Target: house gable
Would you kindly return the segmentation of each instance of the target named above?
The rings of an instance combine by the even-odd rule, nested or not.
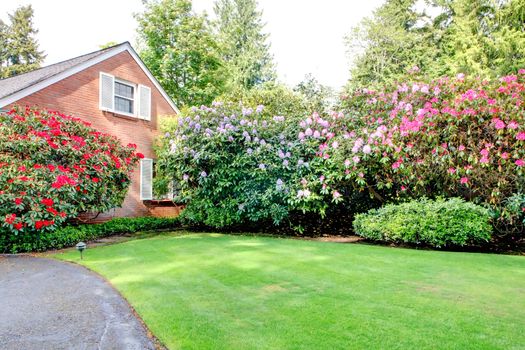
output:
[[[0,95],[0,108],[14,103],[57,82],[67,78],[124,52],[127,52],[148,78],[151,84],[155,87],[170,106],[175,114],[180,113],[177,107],[160,84],[145,65],[128,41],[112,48],[102,50],[54,65],[42,69],[3,80],[4,84],[13,84],[8,80],[16,79],[19,81],[26,78],[27,82],[26,86],[17,91],[8,91],[8,94],[4,96]],[[61,71],[60,66],[76,60],[80,62],[71,66]],[[45,69],[51,70],[51,68],[55,68],[56,74],[52,70],[49,75],[45,75]],[[38,79],[40,71],[44,77],[43,79]],[[27,75],[36,75],[34,81],[30,81],[32,77]],[[87,60],[81,60],[84,56]]]

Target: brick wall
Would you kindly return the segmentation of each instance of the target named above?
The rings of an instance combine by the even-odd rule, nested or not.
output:
[[[91,123],[97,130],[117,136],[125,146],[129,143],[137,144],[138,151],[144,154],[146,158],[155,158],[153,147],[154,140],[159,135],[158,122],[158,117],[165,115],[175,115],[175,112],[128,52],[124,51],[108,59],[23,98],[15,103],[22,106],[29,105],[58,111],[81,118]],[[118,78],[138,84],[149,86],[151,90],[151,122],[99,110],[99,76],[100,72],[108,73]],[[151,215],[151,210],[140,201],[140,169],[138,165],[132,176],[132,183],[122,207],[104,214],[101,218],[141,216]]]

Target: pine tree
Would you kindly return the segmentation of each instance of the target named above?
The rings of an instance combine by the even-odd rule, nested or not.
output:
[[[7,30],[7,34],[6,38],[2,38],[0,33],[0,40],[4,40],[6,44],[6,56],[7,54],[6,66],[2,70],[2,76],[7,77],[33,70],[39,68],[45,57],[42,51],[38,51],[38,42],[34,36],[39,32],[33,27],[33,17],[34,13],[31,5],[19,7],[13,14],[9,14],[10,24]]]
[[[430,36],[428,32],[427,19],[426,14],[415,10],[416,0],[387,0],[385,4],[376,10],[371,18],[364,19],[346,39],[348,50],[353,62],[351,72],[350,89],[361,87],[372,87],[394,82],[401,80],[414,66],[423,69],[431,63],[436,54],[435,49],[429,44]]]
[[[215,38],[212,34],[207,16],[195,14],[192,10],[191,0],[154,0],[145,2],[146,8],[145,12],[136,16],[139,24],[138,30],[140,46],[140,55],[153,74],[179,107],[197,105],[208,104],[223,91],[225,78]]]
[[[219,40],[222,58],[227,68],[229,77],[228,84],[228,89],[249,89],[267,82],[274,81],[276,76],[275,69],[268,41],[269,35],[263,32],[262,12],[257,10],[257,0],[217,0],[214,8],[217,19],[215,25]]]
[[[0,18],[0,78],[2,78],[4,74],[4,71],[7,65],[8,59],[8,27]]]

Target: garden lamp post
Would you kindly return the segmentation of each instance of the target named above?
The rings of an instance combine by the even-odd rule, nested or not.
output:
[[[78,242],[80,243],[76,244],[76,249],[80,252],[81,260],[83,259],[83,252],[86,248],[87,247],[86,243],[82,242]]]

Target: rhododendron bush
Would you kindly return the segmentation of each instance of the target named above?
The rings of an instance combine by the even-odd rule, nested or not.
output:
[[[192,222],[217,227],[230,226],[248,222],[271,221],[279,223],[288,216],[290,196],[297,193],[297,187],[302,176],[309,172],[308,155],[315,156],[315,152],[299,141],[295,135],[297,121],[292,121],[280,116],[272,116],[267,114],[263,106],[248,108],[234,104],[215,103],[212,107],[193,108],[186,116],[180,118],[176,127],[165,135],[158,153],[157,180],[156,186],[165,186],[162,190],[166,191],[166,185],[173,179],[176,186],[177,197],[176,201],[186,203],[187,207],[182,215]]]
[[[52,231],[69,219],[85,211],[104,211],[121,205],[130,183],[130,174],[141,155],[135,152],[135,145],[123,147],[115,137],[100,133],[81,120],[55,112],[28,109],[16,109],[0,114],[0,215],[1,221],[0,234],[5,235],[31,234],[46,231]]]
[[[525,191],[525,70],[490,82],[461,76],[429,82],[402,83],[384,91],[360,91],[342,99],[342,111],[324,115],[281,117],[265,116],[263,107],[253,108],[217,105],[193,110],[188,116],[179,120],[179,125],[164,137],[158,171],[172,177],[179,186],[179,200],[189,203],[186,215],[191,215],[195,221],[221,227],[246,221],[273,218],[280,223],[292,210],[324,214],[334,207],[359,208],[363,211],[370,207],[411,198],[430,197],[461,197],[490,208],[498,228],[506,232],[523,233],[523,207],[519,199]],[[363,197],[371,199],[363,206]]]

